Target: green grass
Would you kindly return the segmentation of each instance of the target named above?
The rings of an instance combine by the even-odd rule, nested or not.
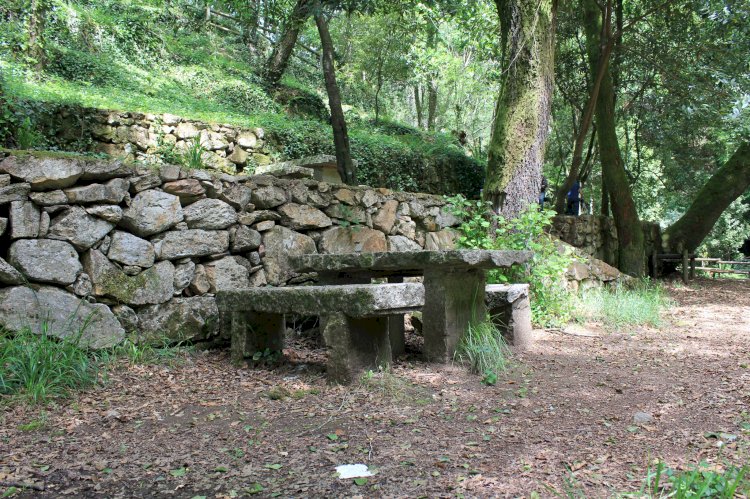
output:
[[[644,485],[640,491],[634,494],[624,494],[619,497],[643,497],[651,499],[664,499],[668,498],[681,499],[695,499],[704,498],[731,499],[737,496],[746,497],[750,494],[750,479],[747,465],[742,467],[731,466],[719,471],[710,468],[704,462],[690,470],[680,471],[673,470],[660,461],[655,468],[648,471]]]
[[[595,288],[584,291],[581,296],[578,315],[581,320],[589,320],[603,323],[607,328],[617,328],[642,325],[657,327],[661,325],[660,313],[670,304],[669,300],[660,286],[644,281],[633,287],[619,286],[615,289]]]
[[[495,385],[497,374],[507,369],[510,351],[500,331],[490,319],[490,317],[480,322],[470,324],[469,328],[457,346],[455,357],[459,362],[464,362],[468,364],[472,372],[484,375],[483,382]]]
[[[67,396],[75,390],[80,390],[94,385],[99,381],[100,365],[95,355],[79,347],[77,337],[60,340],[51,336],[43,326],[41,334],[34,334],[28,327],[15,334],[4,331],[0,332],[0,395],[15,397],[32,404],[42,404],[54,398]]]

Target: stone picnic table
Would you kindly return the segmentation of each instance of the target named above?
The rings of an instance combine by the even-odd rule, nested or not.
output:
[[[425,355],[428,361],[443,362],[451,360],[458,342],[471,322],[485,319],[485,290],[487,270],[505,268],[528,261],[533,254],[529,251],[481,250],[460,249],[452,250],[331,254],[310,254],[290,256],[289,263],[296,272],[317,272],[320,285],[369,284],[373,278],[386,278],[391,282],[403,282],[404,277],[422,276],[425,293],[425,299],[422,311],[423,332],[425,341]],[[403,316],[394,316],[391,321],[391,342],[394,353],[403,349]]]

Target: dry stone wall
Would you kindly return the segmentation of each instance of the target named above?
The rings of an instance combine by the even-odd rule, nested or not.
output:
[[[202,146],[201,158],[205,167],[229,174],[235,174],[245,169],[252,170],[253,166],[272,163],[263,128],[242,128],[227,124],[213,124],[184,118],[170,114],[154,114],[105,110],[90,108],[73,108],[61,107],[53,112],[45,127],[45,133],[67,148],[77,142],[90,142],[85,149],[103,153],[115,158],[150,163],[163,163],[162,157],[170,154],[178,156],[185,154],[196,142]]]
[[[458,223],[439,196],[393,192],[388,190],[327,184],[308,179],[291,180],[265,176],[235,176],[200,170],[187,171],[167,164],[157,168],[118,161],[59,156],[0,153],[0,325],[16,330],[27,325],[38,330],[45,321],[51,332],[62,336],[76,334],[84,323],[83,341],[96,348],[114,345],[129,334],[144,340],[219,341],[219,318],[214,296],[217,291],[252,286],[300,284],[314,279],[315,275],[295,273],[288,264],[288,257],[293,254],[392,251],[451,248],[455,237],[451,228]]]
[[[610,265],[617,266],[617,259],[618,237],[613,218],[597,215],[588,215],[574,216],[562,215],[554,217],[551,232],[563,241],[579,249],[582,254],[589,255]],[[658,223],[642,222],[645,241],[645,254],[650,255],[657,248],[661,247],[661,231]]]

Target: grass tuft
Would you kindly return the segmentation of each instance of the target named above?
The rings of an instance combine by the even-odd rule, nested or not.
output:
[[[644,497],[654,499],[670,498],[679,499],[693,499],[706,498],[729,499],[736,497],[747,497],[750,493],[750,482],[747,465],[742,467],[730,466],[725,469],[709,467],[705,462],[689,470],[674,471],[659,460],[655,469],[649,469],[643,488],[637,494],[625,494],[620,497]]]
[[[96,356],[80,347],[78,341],[80,335],[60,340],[48,334],[46,327],[42,327],[42,334],[35,334],[27,327],[14,334],[7,331],[0,331],[0,394],[8,396],[16,396],[32,404],[42,404],[53,398],[68,396],[73,391],[82,389],[96,384],[99,378],[99,365]]]
[[[484,375],[483,382],[490,385],[495,383],[497,374],[507,369],[510,351],[500,331],[489,317],[484,320],[470,325],[466,333],[460,341],[456,350],[455,357],[458,361],[468,363],[472,372]]]
[[[667,307],[670,302],[661,286],[644,281],[640,284],[630,288],[621,285],[613,289],[595,288],[584,291],[581,296],[578,316],[583,320],[589,320],[603,323],[605,327],[614,328],[643,325],[657,327],[661,325],[661,311]]]

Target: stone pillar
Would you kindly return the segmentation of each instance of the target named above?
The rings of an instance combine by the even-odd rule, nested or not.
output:
[[[277,314],[254,312],[233,311],[231,315],[231,360],[236,365],[241,363],[244,358],[251,357],[254,353],[268,349],[273,352],[282,350],[285,330],[284,314]]]
[[[363,318],[351,318],[339,313],[335,313],[327,316],[324,332],[325,341],[329,348],[329,358],[327,368],[328,379],[336,383],[347,384],[359,378],[366,371],[370,369],[374,370],[390,365],[392,357],[388,332],[388,316],[382,316]]]
[[[392,354],[394,357],[405,354],[405,339],[404,316],[405,315],[401,314],[388,316],[389,322],[388,320],[389,334]],[[402,277],[388,277],[388,283],[404,283],[404,278]]]
[[[457,344],[466,331],[470,323],[482,321],[485,317],[486,311],[484,303],[485,271],[476,269],[448,271],[436,269],[426,269],[424,274],[425,302],[423,309],[423,333],[425,345],[425,354],[428,361],[435,362],[447,362],[452,360]]]
[[[489,314],[494,324],[498,328],[509,343],[520,349],[525,349],[533,345],[533,330],[531,322],[531,314],[528,284],[512,284],[510,285],[487,285],[486,290],[486,303]]]

